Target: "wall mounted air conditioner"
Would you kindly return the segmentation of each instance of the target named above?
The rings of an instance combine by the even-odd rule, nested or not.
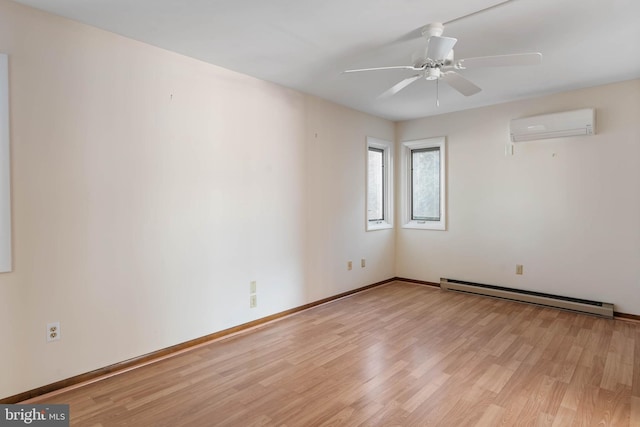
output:
[[[590,108],[588,109],[583,109],[529,117],[511,120],[510,125],[510,133],[512,142],[526,141],[582,135],[591,135],[595,134],[595,109]]]

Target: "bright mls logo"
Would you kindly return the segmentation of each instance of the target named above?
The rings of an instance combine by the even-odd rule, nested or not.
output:
[[[11,426],[23,426],[27,425],[31,426],[50,427],[69,427],[69,405],[17,405],[0,405],[0,427]]]

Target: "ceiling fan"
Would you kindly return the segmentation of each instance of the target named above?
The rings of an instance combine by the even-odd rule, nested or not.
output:
[[[419,79],[433,80],[437,83],[441,80],[465,96],[470,96],[482,91],[479,87],[456,71],[469,68],[536,65],[541,63],[542,54],[537,52],[503,55],[478,57],[455,60],[453,48],[458,40],[454,38],[441,36],[445,26],[441,23],[432,23],[422,28],[422,36],[426,39],[427,45],[424,54],[414,55],[413,65],[392,66],[345,70],[344,73],[352,73],[385,70],[401,69],[417,71],[418,73],[399,82],[380,95],[381,99],[394,95]],[[438,98],[435,103],[439,105]]]

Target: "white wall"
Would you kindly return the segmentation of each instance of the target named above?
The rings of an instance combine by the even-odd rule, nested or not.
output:
[[[448,232],[400,229],[397,236],[397,276],[436,282],[442,277],[513,287],[614,303],[616,311],[640,315],[640,107],[640,79],[494,106],[399,123],[397,130],[398,141],[446,135],[448,148]],[[597,135],[521,143],[515,144],[515,155],[505,157],[505,145],[509,143],[509,119],[594,106],[597,110]],[[515,276],[515,264],[524,265],[524,276]]]
[[[0,0],[0,51],[10,54],[10,80],[13,236],[14,272],[0,275],[1,367],[0,398],[5,397],[394,276],[394,231],[365,232],[364,175],[366,135],[393,140],[394,124],[306,95],[6,1]],[[46,344],[45,324],[52,321],[61,321],[62,340]],[[249,281],[258,281],[258,308],[249,310]],[[360,257],[368,258],[367,269],[359,268]],[[348,259],[354,260],[354,271],[345,270]]]

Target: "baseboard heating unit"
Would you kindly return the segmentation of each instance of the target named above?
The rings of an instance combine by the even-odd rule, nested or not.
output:
[[[560,296],[537,292],[469,282],[445,278],[441,278],[441,289],[487,296],[545,306],[595,315],[613,319],[614,316],[613,304],[568,297]]]

